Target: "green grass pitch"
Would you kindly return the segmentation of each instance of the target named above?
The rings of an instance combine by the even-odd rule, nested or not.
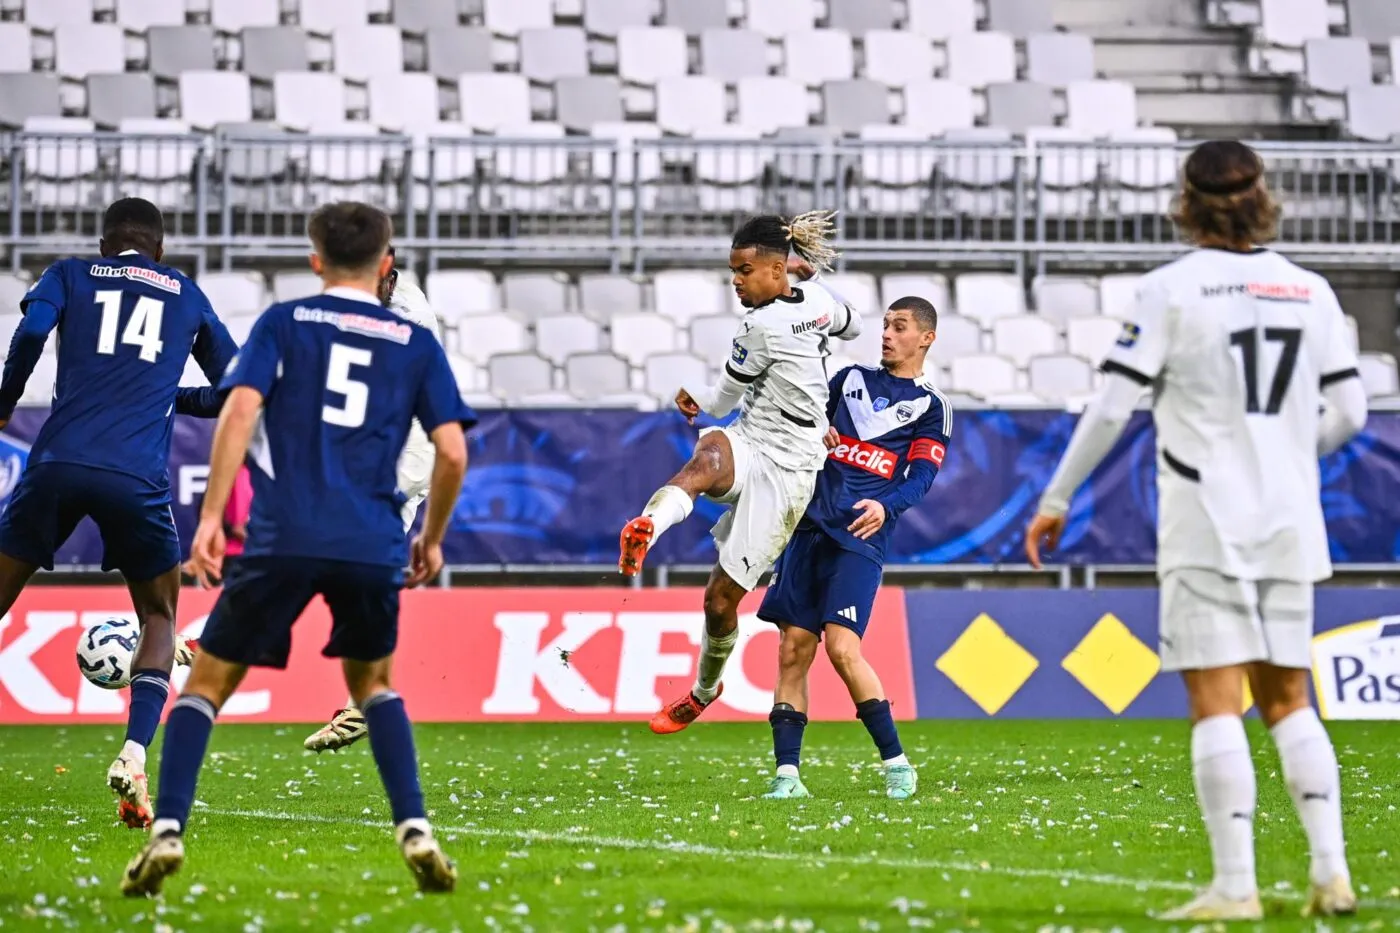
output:
[[[920,771],[920,793],[906,804],[887,801],[869,738],[856,722],[809,726],[803,776],[816,798],[776,803],[757,799],[772,769],[767,724],[697,726],[677,736],[657,737],[636,724],[433,725],[417,729],[429,810],[462,875],[455,895],[418,896],[387,830],[387,808],[367,744],[319,757],[300,749],[306,728],[227,725],[216,728],[189,833],[187,864],[159,900],[124,900],[116,888],[120,872],[144,836],[119,826],[103,775],[120,742],[116,728],[0,728],[0,782],[7,798],[0,823],[0,929],[183,930],[737,930],[1171,930],[1147,915],[1183,900],[1207,870],[1207,853],[1187,765],[1188,728],[1177,722],[923,722],[902,724],[906,748]],[[1356,919],[1317,927],[1297,919],[1306,873],[1304,842],[1264,731],[1250,724],[1260,782],[1257,833],[1260,879],[1271,917],[1265,929],[1371,930],[1400,928],[1399,724],[1331,724],[1343,767],[1350,854],[1363,909]]]

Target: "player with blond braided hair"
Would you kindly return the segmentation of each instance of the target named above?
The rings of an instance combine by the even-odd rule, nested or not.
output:
[[[826,458],[828,384],[825,369],[829,338],[852,340],[861,332],[861,315],[819,279],[838,256],[830,242],[834,229],[831,212],[811,212],[789,219],[771,215],[752,218],[734,236],[729,260],[736,294],[747,311],[733,341],[732,350],[716,385],[681,387],[674,401],[690,423],[702,412],[721,418],[739,406],[739,417],[727,427],[703,429],[691,459],[648,502],[642,514],[625,525],[621,535],[619,569],[627,577],[639,574],[648,549],[665,530],[685,519],[699,494],[731,507],[712,529],[719,555],[704,592],[705,624],[697,677],[692,690],[657,713],[650,723],[653,731],[664,735],[685,729],[722,691],[721,674],[738,638],[738,605],[781,554],[812,496],[816,477]],[[789,272],[803,280],[799,286],[790,285]]]

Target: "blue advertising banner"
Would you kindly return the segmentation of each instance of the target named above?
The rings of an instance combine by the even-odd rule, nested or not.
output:
[[[909,644],[919,718],[1155,718],[1184,716],[1188,705],[1178,676],[1161,673],[1157,655],[1158,606],[1156,589],[1114,589],[1091,591],[1002,590],[981,592],[936,590],[906,591]],[[1319,710],[1329,719],[1400,719],[1400,615],[1400,598],[1386,590],[1326,587],[1317,590],[1313,680]]]
[[[487,410],[471,438],[471,468],[446,547],[448,560],[457,564],[598,564],[602,571],[614,564],[619,530],[688,457],[698,432],[676,414],[605,410]],[[1070,436],[1076,417],[1057,411],[976,411],[957,414],[953,440],[940,475],[924,503],[902,516],[893,539],[892,563],[1020,563],[1022,531]],[[1080,564],[1147,564],[1155,560],[1155,460],[1150,417],[1138,414],[1119,445],[1076,498],[1058,559]],[[1322,464],[1324,503],[1334,560],[1367,563],[1391,562],[1400,552],[1400,413],[1374,413],[1364,434]],[[212,422],[177,418],[171,462],[177,523],[185,540],[192,534],[207,467]],[[721,507],[702,499],[691,519],[667,533],[653,553],[650,563],[708,563],[715,557],[708,526],[721,515]],[[0,437],[0,492],[7,498],[46,410],[21,408]],[[101,548],[94,529],[85,524],[61,553],[60,563],[99,564]]]

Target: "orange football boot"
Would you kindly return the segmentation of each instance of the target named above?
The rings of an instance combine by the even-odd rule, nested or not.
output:
[[[618,565],[621,574],[629,577],[636,576],[641,570],[655,531],[654,520],[646,516],[640,516],[627,523],[620,535],[620,555]]]
[[[650,722],[651,732],[658,734],[671,734],[684,730],[700,716],[704,710],[723,694],[723,682],[718,687],[715,697],[708,703],[702,703],[689,691],[681,698],[666,706],[654,716]]]

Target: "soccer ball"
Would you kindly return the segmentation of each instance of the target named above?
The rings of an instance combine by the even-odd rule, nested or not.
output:
[[[77,663],[85,678],[94,685],[107,689],[119,689],[129,685],[140,628],[129,620],[114,618],[88,628],[80,637],[76,652]]]

